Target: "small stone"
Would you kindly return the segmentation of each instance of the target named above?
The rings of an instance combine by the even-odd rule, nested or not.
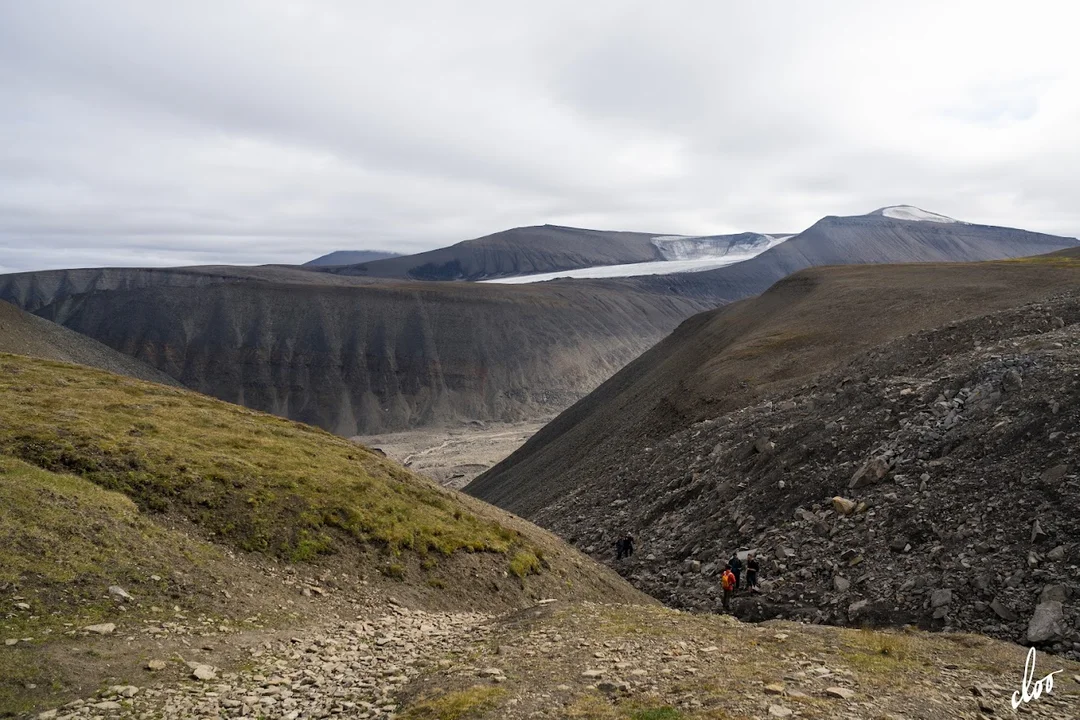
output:
[[[146,665],[147,670],[152,671],[158,671],[163,670],[167,667],[167,663],[165,661],[157,659],[153,659],[148,661]]]
[[[1040,477],[1041,482],[1048,484],[1055,484],[1061,480],[1068,471],[1068,466],[1064,464],[1060,464],[1050,468],[1043,472]]]
[[[846,592],[850,588],[851,582],[847,579],[841,576],[837,575],[833,579],[834,588],[840,592]]]
[[[1036,519],[1032,526],[1031,537],[1031,543],[1034,544],[1043,541],[1049,536],[1043,529],[1038,519]]]
[[[90,705],[94,708],[100,710],[118,710],[122,709],[122,705],[118,702],[112,701],[106,701]]]
[[[217,674],[215,669],[208,665],[197,665],[192,672],[192,676],[197,679],[203,681],[209,681],[217,679]]]
[[[30,604],[23,602],[14,602],[14,607],[20,610],[29,611],[31,608]]]
[[[1066,555],[1066,549],[1064,545],[1059,545],[1048,552],[1046,556],[1048,560],[1055,561],[1059,561],[1064,559]]]
[[[108,588],[109,595],[116,600],[126,602],[133,602],[134,598],[122,587],[115,585]]]
[[[1018,371],[1014,369],[1010,369],[1004,373],[1001,379],[1001,388],[1006,391],[1023,389],[1023,381],[1022,377]]]
[[[11,639],[6,639],[4,643],[6,647],[7,646],[13,646],[15,645],[20,641],[16,638],[9,638]]]
[[[1048,584],[1043,587],[1040,593],[1039,603],[1044,603],[1053,601],[1057,601],[1063,603],[1068,599],[1068,590],[1066,586],[1061,584]]]
[[[838,687],[833,686],[826,689],[826,694],[832,697],[848,700],[855,697],[856,693],[848,688]]]
[[[630,688],[629,684],[624,682],[612,681],[603,681],[597,684],[597,689],[606,693],[629,692]]]
[[[489,667],[481,670],[479,674],[485,677],[495,677],[505,675],[501,669],[493,667]]]
[[[878,457],[872,459],[859,468],[852,477],[848,485],[849,489],[855,489],[878,483],[889,474],[890,468],[889,464],[886,458],[882,457]]]
[[[793,713],[793,711],[785,707],[778,705],[770,705],[768,709],[769,716],[783,718],[790,717]]]
[[[933,591],[931,598],[931,607],[935,609],[950,605],[953,599],[953,594],[951,589],[938,589]]]
[[[764,690],[766,694],[779,695],[785,695],[785,686],[780,683],[772,683],[765,686]]]
[[[94,625],[84,627],[83,629],[88,632],[101,635],[108,635],[114,633],[116,629],[116,625],[113,623],[106,623]]]
[[[42,712],[37,715],[37,720],[55,720],[60,712],[55,709]]]
[[[602,678],[604,674],[604,670],[592,669],[588,669],[582,673],[582,677],[586,679],[597,679]]]
[[[832,497],[832,504],[835,511],[841,515],[849,515],[855,510],[856,504],[851,500],[838,496]]]
[[[1018,618],[1017,614],[1011,610],[1008,606],[1001,602],[998,598],[995,598],[990,604],[990,608],[1002,619],[1011,622],[1015,622]]]

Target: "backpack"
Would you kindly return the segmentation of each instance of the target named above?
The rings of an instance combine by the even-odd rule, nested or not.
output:
[[[726,570],[722,575],[721,580],[723,589],[727,591],[733,590],[735,585],[735,579],[734,575],[730,570]]]

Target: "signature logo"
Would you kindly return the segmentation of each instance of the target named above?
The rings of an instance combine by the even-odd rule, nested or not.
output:
[[[1054,675],[1064,671],[1060,669],[1050,673],[1032,683],[1035,673],[1036,649],[1032,646],[1028,653],[1024,668],[1023,683],[1020,690],[1014,691],[1011,698],[1011,705],[1014,710],[1018,709],[1020,705],[1039,698],[1043,692],[1051,695],[1054,685]]]

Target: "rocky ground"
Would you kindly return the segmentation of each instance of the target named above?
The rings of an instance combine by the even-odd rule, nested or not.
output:
[[[656,607],[546,603],[500,618],[474,613],[425,612],[391,604],[347,620],[337,620],[273,638],[241,633],[228,641],[243,651],[226,667],[187,659],[181,654],[150,658],[130,681],[36,715],[44,720],[87,718],[403,718],[571,718],[669,720],[692,718],[869,718],[990,717],[1008,714],[1011,694],[1021,686],[1024,649],[980,637],[912,632],[878,633],[801,625],[777,621],[747,626],[728,616],[690,614]],[[1054,688],[1020,710],[1026,717],[1073,718],[1080,709],[1080,664],[1042,660],[1038,677],[1060,667]]]
[[[516,423],[504,423],[476,421],[451,428],[436,428],[375,435],[352,437],[353,441],[382,451],[390,458],[444,486],[459,489],[509,455],[540,429],[551,418],[544,418],[536,421]]]
[[[911,335],[857,357],[845,367],[796,390],[696,424],[646,448],[613,471],[600,499],[570,493],[535,518],[597,556],[612,560],[614,538],[628,530],[637,533],[638,553],[619,569],[640,588],[677,607],[712,609],[721,564],[738,548],[757,549],[763,563],[763,593],[736,603],[744,618],[789,617],[816,623],[890,625],[913,623],[929,628],[974,631],[1080,659],[1080,444],[1080,294],[1073,292],[1052,299]]]

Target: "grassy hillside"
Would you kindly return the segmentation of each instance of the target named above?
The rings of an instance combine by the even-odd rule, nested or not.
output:
[[[186,656],[185,636],[221,636],[287,626],[291,628],[386,603],[390,596],[415,607],[506,610],[546,597],[648,601],[613,573],[585,558],[548,533],[477,500],[441,488],[365,448],[315,428],[235,406],[185,390],[131,379],[89,368],[0,353],[0,639],[0,716],[79,696],[140,671],[150,653],[161,656],[163,639]],[[116,625],[115,636],[100,637],[83,629],[102,622]],[[126,599],[109,589],[124,588]]]
[[[51,471],[77,474],[104,488],[124,493],[146,511],[179,514],[232,546],[298,561],[337,550],[345,539],[378,544],[392,551],[450,554],[457,550],[506,552],[519,538],[515,533],[463,510],[448,495],[364,448],[315,429],[177,389],[132,380],[79,367],[4,355],[0,363],[0,390],[6,401],[0,408],[0,452]]]

